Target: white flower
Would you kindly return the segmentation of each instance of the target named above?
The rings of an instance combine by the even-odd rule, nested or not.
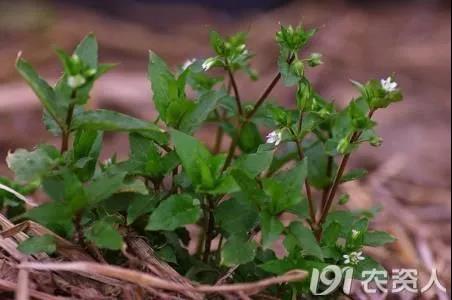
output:
[[[182,66],[182,70],[186,70],[188,68],[194,63],[196,62],[196,59],[194,58],[192,59],[190,59],[186,60]]]
[[[398,84],[396,82],[392,81],[392,77],[388,77],[387,79],[381,79],[381,85],[384,90],[388,92],[393,92],[397,90]]]
[[[360,235],[360,231],[353,229],[352,232],[352,238],[355,239]]]
[[[202,69],[205,71],[207,71],[215,64],[217,59],[215,57],[211,57],[211,58],[206,59],[202,65]]]
[[[348,255],[343,255],[345,265],[356,265],[361,261],[365,260],[365,258],[362,251],[358,252],[353,252]]]
[[[270,133],[266,136],[266,143],[269,144],[273,144],[276,146],[277,146],[281,143],[282,139],[282,131],[278,130]]]
[[[74,76],[70,76],[67,78],[67,82],[69,86],[70,87],[74,89],[75,89],[85,84],[86,83],[86,79],[81,75],[79,74]]]

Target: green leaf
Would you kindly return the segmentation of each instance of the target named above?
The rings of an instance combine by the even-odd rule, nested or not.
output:
[[[201,96],[194,109],[184,115],[179,125],[179,129],[182,131],[190,134],[200,127],[202,124],[215,109],[220,101],[228,95],[223,91],[209,91]]]
[[[262,212],[260,215],[260,221],[262,232],[262,247],[265,249],[270,248],[274,242],[278,240],[280,236],[284,229],[284,227],[280,220],[275,216],[270,215],[266,212]]]
[[[49,254],[53,254],[56,250],[56,244],[53,236],[49,235],[44,235],[42,236],[37,236],[31,237],[26,240],[19,245],[17,249],[23,253],[28,255],[43,252]]]
[[[265,205],[270,201],[269,197],[263,192],[260,186],[257,181],[249,177],[246,173],[241,170],[234,169],[230,172],[236,182],[240,187],[243,192],[246,196],[249,201],[254,204],[257,208],[261,208]]]
[[[279,71],[280,71],[283,81],[284,84],[288,87],[296,85],[301,79],[300,74],[296,72],[295,68],[293,63],[289,63],[288,59],[289,53],[286,51],[281,51],[278,60]]]
[[[340,224],[336,222],[332,222],[323,232],[322,240],[322,244],[329,246],[335,246],[339,237],[340,237],[341,231],[341,226]]]
[[[330,185],[332,180],[331,178],[332,176],[331,174],[335,174],[336,166],[334,162],[329,162],[329,158],[322,143],[315,143],[312,147],[308,147],[305,152],[306,157],[307,157],[309,162],[308,171],[308,180],[311,185],[318,189],[322,189]],[[330,168],[330,172],[329,174],[328,168]],[[328,164],[331,163],[331,165]]]
[[[142,179],[136,178],[127,178],[120,187],[117,191],[117,193],[134,193],[143,195],[147,195],[149,192],[147,187],[145,183]]]
[[[28,211],[25,214],[28,218],[37,222],[51,229],[67,230],[71,225],[72,217],[74,213],[71,208],[66,203],[60,202],[51,202],[49,203],[43,204]]]
[[[385,232],[381,231],[370,231],[364,234],[364,245],[374,247],[378,247],[395,242],[397,239],[393,236]]]
[[[80,60],[91,68],[96,69],[97,69],[98,65],[98,46],[97,41],[95,35],[91,33],[84,38],[76,48],[74,52],[80,59]]]
[[[45,111],[49,113],[55,121],[59,124],[60,128],[64,128],[64,124],[63,117],[60,112],[57,105],[56,101],[55,94],[51,86],[39,76],[29,63],[23,59],[19,57],[16,62],[16,67],[20,74],[25,79],[36,95],[39,99],[45,109]]]
[[[152,89],[153,93],[153,100],[157,110],[160,114],[160,116],[165,122],[166,120],[167,110],[170,104],[172,99],[171,94],[170,87],[176,85],[176,81],[174,77],[170,71],[167,65],[161,58],[151,51],[150,51],[149,55],[148,76],[151,82]]]
[[[364,169],[354,169],[345,174],[341,179],[341,183],[343,183],[351,181],[359,180],[365,177],[368,173],[368,171]]]
[[[213,180],[212,176],[212,172],[207,163],[211,161],[212,156],[205,146],[191,136],[176,130],[171,130],[171,137],[175,146],[175,149],[181,161],[183,168],[191,180],[195,184],[201,184],[207,180]]]
[[[84,112],[76,115],[72,125],[72,129],[84,129],[106,131],[138,132],[154,140],[159,143],[165,144],[168,141],[164,131],[154,124],[127,115],[112,111],[99,109],[99,110]]]
[[[60,202],[64,202],[68,209],[72,212],[76,212],[85,207],[88,202],[88,198],[85,191],[82,183],[79,179],[74,173],[67,169],[62,171],[51,175],[44,178],[42,184],[43,189],[50,197],[53,201]]]
[[[322,250],[317,241],[312,231],[304,226],[300,223],[294,222],[296,223],[292,223],[289,229],[290,232],[296,239],[298,246],[302,248],[303,255],[308,256],[312,256],[323,260],[323,255]]]
[[[131,202],[128,207],[127,214],[127,225],[131,225],[137,218],[152,211],[157,205],[158,201],[158,197],[153,195],[141,195],[135,194]]]
[[[257,246],[254,241],[251,241],[244,238],[234,236],[228,239],[222,250],[221,255],[221,264],[227,266],[231,267],[237,265],[245,264],[252,261],[255,258]]]
[[[53,148],[45,146],[39,146],[37,149],[31,152],[20,148],[13,153],[8,153],[6,160],[8,167],[14,172],[16,180],[21,183],[27,183],[41,179],[41,177],[51,170],[57,163],[56,159],[59,155],[57,150]]]
[[[162,159],[161,155],[159,151],[153,141],[141,135],[136,133],[129,134],[130,152],[130,159],[127,163],[127,169],[130,174],[134,174],[141,175],[153,178],[158,178],[163,176],[168,171],[167,160],[169,159]]]
[[[108,168],[101,173],[94,177],[90,185],[86,186],[86,191],[89,203],[89,204],[93,205],[101,202],[117,192],[123,185],[126,173],[119,170],[114,166]]]
[[[215,210],[215,218],[216,222],[221,229],[225,231],[231,235],[242,235],[247,233],[257,224],[258,214],[256,208],[252,205],[245,199],[239,195],[238,195],[233,198],[225,201],[220,204]]]
[[[174,195],[165,200],[154,210],[149,219],[149,222],[146,229],[152,231],[164,230],[171,231],[183,226],[196,223],[202,214],[199,200],[191,197],[190,195],[182,194]]]
[[[301,191],[304,182],[307,176],[308,168],[307,160],[305,160],[289,171],[283,172],[271,178],[265,179],[263,182],[263,186],[265,193],[271,197],[272,201],[271,209],[272,213],[277,214],[298,204],[302,201]]]
[[[281,275],[297,268],[295,262],[287,258],[283,258],[285,259],[281,259],[271,260],[259,265],[259,268],[269,273],[275,274],[277,275]]]
[[[268,169],[272,163],[273,157],[273,151],[262,151],[257,153],[249,154],[245,154],[241,156],[233,163],[232,168],[239,169],[246,173],[250,178],[254,178],[264,171]]]
[[[102,146],[103,136],[102,132],[89,130],[78,130],[75,136],[73,148],[73,161],[75,164],[77,174],[82,181],[87,181],[93,177],[95,170]],[[81,166],[77,167],[77,163],[79,163],[83,161],[87,162]]]
[[[123,244],[123,240],[122,237],[115,227],[109,222],[106,220],[101,220],[96,222],[85,230],[85,237],[89,240],[93,242],[97,246],[104,249],[116,250],[120,250]]]
[[[238,143],[240,149],[246,153],[253,153],[257,151],[260,145],[264,143],[264,141],[255,123],[248,122],[243,127],[241,131]]]

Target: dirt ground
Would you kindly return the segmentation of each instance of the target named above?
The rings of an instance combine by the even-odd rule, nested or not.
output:
[[[3,162],[8,150],[18,148],[29,148],[38,143],[53,140],[40,123],[41,113],[36,99],[15,72],[13,64],[19,49],[48,79],[57,79],[59,70],[56,59],[52,51],[54,44],[70,50],[85,33],[95,32],[101,45],[101,57],[103,61],[121,63],[115,70],[101,79],[93,94],[93,106],[112,108],[145,118],[154,116],[149,85],[146,80],[147,50],[152,49],[174,65],[182,64],[187,58],[208,56],[210,52],[207,46],[208,29],[214,28],[223,33],[248,30],[251,49],[257,53],[253,65],[262,76],[258,84],[239,80],[239,86],[245,99],[254,100],[275,72],[277,51],[273,38],[279,22],[286,24],[302,21],[307,25],[318,27],[319,31],[309,50],[321,52],[324,56],[325,64],[309,75],[322,95],[343,104],[357,94],[348,79],[363,81],[370,78],[379,78],[395,73],[398,81],[405,92],[406,100],[377,115],[379,132],[386,142],[380,149],[366,148],[354,157],[353,164],[369,168],[371,172],[369,179],[358,184],[349,184],[343,188],[353,196],[349,206],[354,209],[369,208],[382,205],[384,209],[374,226],[391,231],[399,240],[395,245],[373,253],[389,268],[413,267],[422,269],[421,281],[425,282],[433,265],[437,266],[445,286],[451,287],[451,87],[451,47],[450,6],[436,1],[391,1],[368,5],[339,1],[294,1],[289,4],[269,11],[259,12],[223,12],[196,6],[135,4],[122,9],[119,16],[82,8],[63,5],[42,4],[40,13],[23,13],[8,21],[1,20],[5,15],[0,3],[0,175],[9,175]],[[124,136],[108,136],[105,158],[115,152],[125,154],[128,146]],[[294,102],[293,92],[280,86],[273,94],[276,101],[290,105]],[[207,143],[213,143],[208,131],[201,133]],[[439,293],[438,299],[448,299],[447,295]]]

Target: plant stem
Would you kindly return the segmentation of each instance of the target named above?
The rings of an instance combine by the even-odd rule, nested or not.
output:
[[[351,156],[351,153],[347,153],[342,159],[334,180],[330,190],[325,204],[322,210],[321,216],[318,223],[321,227],[326,220],[328,213],[331,208],[332,204],[340,184],[341,179],[344,173]],[[350,140],[351,145],[352,144],[358,141],[361,136],[362,131],[354,132]],[[371,119],[376,110],[371,110],[367,116]]]
[[[214,237],[215,222],[213,212],[214,206],[213,208],[213,203],[211,199],[207,199],[207,204],[205,216],[207,219],[205,231],[205,240],[203,256],[203,260],[206,264],[209,260],[209,259],[211,248],[212,241]]]
[[[221,126],[221,122],[219,126],[218,126],[215,138],[215,142],[213,150],[214,153],[217,154],[220,152],[222,143],[224,136],[224,131],[222,127]],[[218,110],[215,110],[215,114],[222,123],[223,117]]]
[[[222,169],[222,173],[228,168],[232,161],[238,142],[240,136],[243,128],[252,118],[257,112],[273,90],[274,88],[281,78],[281,74],[279,71],[270,83],[268,87],[264,91],[258,100],[253,109],[250,113],[246,114],[245,120],[241,120],[237,129],[237,138],[233,138],[229,148],[227,157]],[[290,62],[291,64],[294,58],[293,56],[287,60]]]
[[[262,105],[268,97],[274,88],[281,78],[282,76],[280,72],[278,72],[271,82],[270,84],[264,91],[258,100],[252,111],[246,116],[248,120],[252,118],[257,112]],[[288,58],[288,63],[291,64],[295,58],[295,57],[296,56],[292,55]]]
[[[63,153],[67,151],[69,147],[69,142],[71,130],[70,128],[71,126],[73,115],[75,107],[75,104],[70,104],[68,108],[68,110],[65,123],[66,123],[66,125],[62,133],[62,140],[60,152]]]
[[[307,178],[306,178],[304,183],[306,191],[307,198],[308,200],[309,211],[311,224],[316,224],[316,215],[314,201],[312,195],[312,191],[309,183]],[[300,144],[301,142],[300,140],[293,130],[293,129],[290,128],[291,133],[294,137],[294,141],[296,145],[297,149],[298,156],[300,161],[303,161],[305,157],[303,150]],[[301,112],[299,117],[298,124],[300,124],[296,127],[301,128],[303,121],[303,116]]]
[[[236,104],[237,105],[238,113],[241,117],[243,114],[243,110],[237,84],[235,80],[234,75],[229,67],[227,67],[227,72],[234,92]]]
[[[75,242],[79,244],[84,248],[86,247],[84,239],[83,229],[81,224],[82,214],[81,212],[78,212],[74,217],[73,221],[74,225],[74,230],[75,228],[74,234],[74,238]]]
[[[333,171],[334,157],[332,156],[328,156],[326,174],[328,178],[331,178]],[[325,205],[329,194],[331,189],[331,183],[329,183],[328,186],[327,186],[323,189],[321,206],[323,210],[323,208]]]

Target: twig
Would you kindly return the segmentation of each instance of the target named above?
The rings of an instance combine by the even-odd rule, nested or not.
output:
[[[17,284],[16,292],[15,295],[15,299],[18,300],[27,300],[30,298],[29,283],[29,270],[24,269],[20,269],[18,273]]]
[[[29,292],[30,296],[31,296],[36,299],[43,300],[67,300],[70,298],[63,297],[59,297],[53,296],[49,294],[34,290],[30,289]],[[18,283],[11,282],[6,280],[0,279],[0,290],[3,290],[13,292],[17,290],[18,284]]]
[[[167,280],[141,272],[127,269],[116,266],[85,262],[55,263],[39,263],[27,262],[19,265],[18,267],[27,269],[55,271],[67,271],[79,273],[98,274],[130,282],[146,288],[149,287],[157,288],[175,292],[188,291],[207,293],[220,293],[237,292],[241,291],[249,293],[253,293],[266,288],[272,285],[287,283],[291,282],[300,281],[307,277],[307,272],[299,270],[294,270],[281,276],[273,277],[251,283],[242,283],[226,285],[211,286],[207,285],[189,286],[167,281]]]

